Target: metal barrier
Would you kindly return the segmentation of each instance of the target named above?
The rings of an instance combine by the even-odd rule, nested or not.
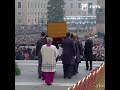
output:
[[[105,90],[105,64],[103,63],[98,67],[96,68],[91,72],[84,78],[77,83],[73,85],[73,86],[68,88],[68,90]]]

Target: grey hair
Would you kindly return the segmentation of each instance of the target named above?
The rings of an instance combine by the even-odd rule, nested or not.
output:
[[[53,42],[53,38],[49,37],[47,38],[47,42]]]
[[[87,38],[91,40],[92,40],[92,37]]]

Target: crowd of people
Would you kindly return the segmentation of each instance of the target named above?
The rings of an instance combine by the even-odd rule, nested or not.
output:
[[[86,48],[83,48],[82,44],[78,38],[79,37],[75,34],[72,34],[68,32],[67,34],[66,32],[66,38],[63,38],[61,42],[62,53],[60,57],[61,57],[62,62],[63,66],[63,77],[66,78],[70,79],[75,75],[78,73],[78,67],[80,62],[81,64],[81,59],[84,55],[85,56],[86,64],[86,71],[87,69],[88,71],[89,67],[88,61],[90,61],[90,70],[92,70],[92,55],[93,41],[89,38],[86,39],[85,45],[84,47]],[[38,57],[38,78],[41,78],[42,76],[42,80],[44,80],[47,85],[52,85],[54,77],[54,74],[56,70],[57,57],[59,56],[58,50],[57,50],[56,46],[52,45],[53,39],[50,37],[46,38],[46,36],[44,32],[41,35],[41,39],[38,40],[36,46],[36,54]],[[83,52],[84,50],[84,54]]]
[[[38,25],[16,25],[15,30],[15,34],[18,35],[27,34],[40,33],[42,29],[43,28]]]
[[[47,85],[52,85],[54,77],[54,74],[56,70],[56,64],[58,60],[61,60],[63,65],[63,78],[67,78],[70,79],[75,75],[78,73],[78,67],[82,60],[85,60],[86,64],[86,70],[90,69],[91,71],[92,69],[92,63],[93,59],[98,59],[102,56],[103,60],[104,60],[105,49],[104,46],[103,39],[95,38],[97,39],[92,38],[91,36],[87,36],[83,38],[84,37],[80,37],[76,34],[73,34],[68,32],[67,34],[66,32],[66,38],[63,38],[61,42],[58,46],[58,48],[52,43],[54,42],[53,38],[47,36],[45,32],[42,32],[41,35],[40,39],[36,40],[34,47],[28,47],[22,46],[24,47],[18,46],[16,46],[15,53],[16,51],[15,56],[16,60],[38,60],[38,78],[42,78],[42,80],[44,80]],[[89,64],[88,62],[90,62],[90,66]],[[83,42],[84,40],[84,44]],[[93,57],[94,55],[94,58]]]
[[[15,49],[15,59],[18,60],[37,60],[36,56],[36,52],[35,48],[26,47],[28,48],[24,47],[16,46]]]
[[[27,36],[23,35],[19,35],[15,37],[15,41],[16,45],[15,44],[16,48],[16,54],[15,58],[18,54],[18,56],[21,56],[22,55],[22,57],[24,57],[24,49],[27,48],[25,49],[29,48],[27,47],[28,45],[31,50],[31,53],[33,49],[33,48],[30,47],[34,47],[34,51],[36,51],[36,48],[35,48],[37,40],[42,37],[38,34],[34,34],[32,35],[25,35]],[[93,60],[97,61],[100,60],[98,61],[104,60],[105,55],[104,42],[103,38],[93,38],[94,45],[93,50]],[[85,37],[81,36],[77,38],[79,39],[79,41],[80,39],[83,44],[84,47],[84,44],[86,36]],[[32,58],[30,57],[33,56],[35,57],[35,54],[31,55],[32,53],[30,55],[28,55],[30,60],[33,60],[37,58]],[[17,60],[25,60],[25,58],[23,58],[19,59],[21,58],[16,58]],[[58,48],[57,46],[57,49],[62,48],[60,47]],[[20,52],[23,54],[19,55],[20,53],[19,52]],[[17,49],[21,48],[20,49],[20,50]],[[61,52],[60,49],[59,52]],[[82,60],[84,60],[83,58]]]
[[[28,35],[17,35],[15,38],[15,44],[21,46],[27,46],[27,45],[31,46],[35,46],[37,41],[40,37],[40,35],[38,34],[30,34]]]

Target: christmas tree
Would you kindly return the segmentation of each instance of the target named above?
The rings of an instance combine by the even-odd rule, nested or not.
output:
[[[65,3],[64,0],[49,0],[48,3],[48,8],[47,6],[48,13],[48,17],[47,15],[48,21],[49,22],[63,22],[64,20],[64,9],[63,11]]]
[[[20,69],[16,63],[15,64],[15,75],[20,75],[21,73]]]

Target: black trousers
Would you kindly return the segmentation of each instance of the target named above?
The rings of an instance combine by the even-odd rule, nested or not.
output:
[[[92,68],[92,60],[90,60],[86,60],[86,67],[88,70],[89,66],[88,61],[89,61],[90,65],[90,68]]]
[[[79,63],[76,62],[73,68],[73,74],[74,74],[78,72],[78,69]]]
[[[40,76],[41,78],[42,73],[41,69],[42,65],[42,57],[40,53],[38,55],[38,76]]]
[[[73,70],[73,66],[75,65],[67,64],[63,64],[63,67],[64,77],[68,77],[68,78],[72,77]]]
[[[38,66],[38,76],[41,76],[42,74],[41,68],[42,64],[39,63]],[[39,62],[39,61],[38,60],[38,62]]]

